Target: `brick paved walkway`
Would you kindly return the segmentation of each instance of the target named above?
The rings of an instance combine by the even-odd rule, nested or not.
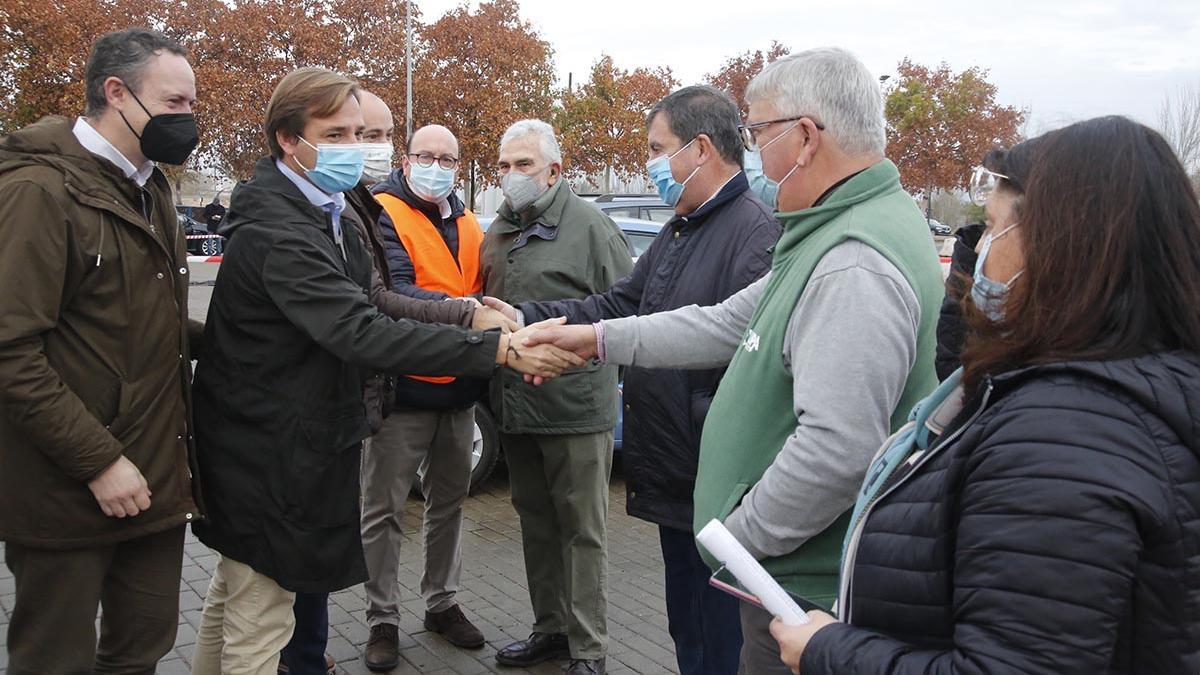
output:
[[[527,636],[532,620],[527,591],[517,518],[508,496],[507,478],[501,470],[480,493],[470,498],[466,505],[463,549],[464,571],[458,598],[466,613],[482,629],[488,644],[476,652],[457,649],[422,628],[424,605],[418,594],[421,560],[419,536],[421,501],[408,501],[404,521],[406,535],[402,549],[403,616],[400,624],[402,660],[396,674],[468,675],[491,672],[552,674],[561,672],[562,663],[548,663],[532,669],[498,668],[493,657],[497,647]],[[656,527],[624,514],[624,487],[617,470],[611,489],[609,531],[610,588],[609,623],[610,634],[609,673],[676,673],[672,644],[666,628],[661,557]],[[216,558],[215,554],[188,534],[180,590],[180,622],[175,652],[164,659],[157,671],[164,675],[187,674],[204,596]],[[331,595],[329,652],[339,663],[339,673],[358,675],[368,673],[359,657],[367,636],[362,585]],[[0,647],[6,644],[7,625],[14,589],[10,571],[0,564]],[[7,666],[7,650],[0,651],[0,674]]]

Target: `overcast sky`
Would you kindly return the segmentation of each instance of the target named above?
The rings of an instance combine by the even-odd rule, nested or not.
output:
[[[836,44],[856,52],[877,74],[891,74],[903,56],[929,66],[944,61],[957,71],[974,65],[989,69],[1000,102],[1029,110],[1032,117],[1026,132],[1033,134],[1076,120],[1104,114],[1124,114],[1153,125],[1164,94],[1186,84],[1200,85],[1200,0],[1143,0],[1139,1],[1061,0],[987,2],[915,0],[903,3],[883,0],[738,0],[731,2],[628,0],[519,0],[524,15],[552,45],[562,85],[570,71],[579,84],[601,53],[609,53],[620,68],[669,65],[683,84],[698,83],[730,56],[749,49],[766,49],[774,39],[795,50]],[[425,22],[433,21],[463,0],[417,0]]]

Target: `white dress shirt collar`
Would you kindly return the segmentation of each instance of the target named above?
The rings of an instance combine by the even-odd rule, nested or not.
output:
[[[91,153],[109,161],[118,167],[126,177],[134,181],[142,188],[148,180],[154,171],[154,162],[146,161],[141,167],[137,167],[84,119],[80,116],[73,127],[73,133],[82,146]]]

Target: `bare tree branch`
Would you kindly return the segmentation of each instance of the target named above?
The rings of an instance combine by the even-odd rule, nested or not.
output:
[[[1175,92],[1166,94],[1160,107],[1158,117],[1159,130],[1174,149],[1186,170],[1192,175],[1200,170],[1200,82],[1179,87]]]

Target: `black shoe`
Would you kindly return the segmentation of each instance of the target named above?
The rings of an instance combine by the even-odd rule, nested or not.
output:
[[[379,672],[387,672],[397,667],[399,663],[398,632],[398,627],[394,625],[383,623],[371,627],[369,639],[365,646],[363,656],[364,663],[368,670]]]
[[[605,675],[606,671],[606,658],[602,658],[594,660],[586,659],[573,659],[566,670],[567,675]]]
[[[552,659],[564,659],[569,657],[569,649],[567,637],[564,633],[552,634],[533,632],[528,639],[515,642],[499,650],[496,655],[496,661],[503,665],[522,667],[532,666]]]
[[[435,613],[427,611],[424,620],[424,626],[426,630],[442,634],[444,638],[452,644],[461,648],[474,649],[482,647],[485,642],[485,638],[479,629],[471,623],[463,613],[460,607],[456,604],[445,610]]]

